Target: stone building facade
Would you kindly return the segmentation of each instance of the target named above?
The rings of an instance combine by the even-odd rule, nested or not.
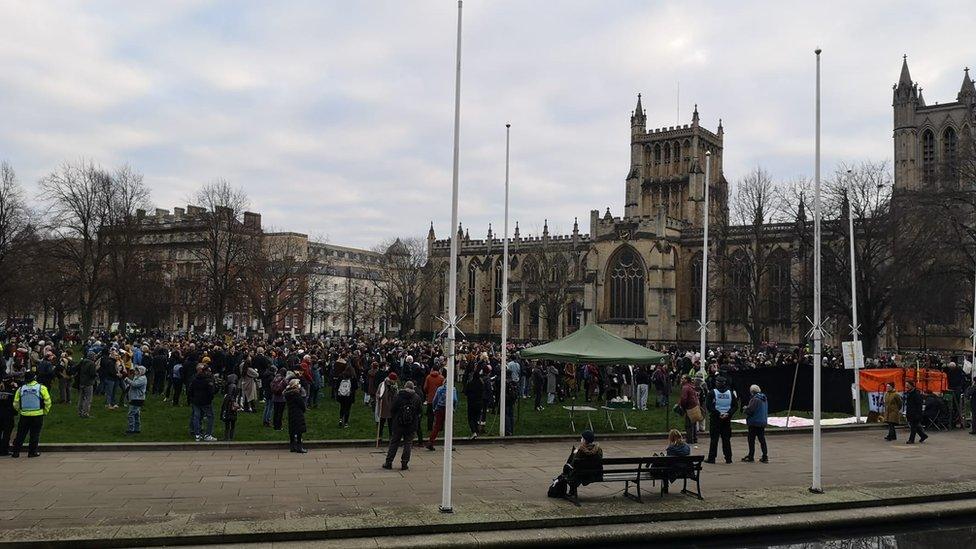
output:
[[[581,233],[575,221],[571,235],[549,235],[547,221],[540,236],[521,236],[517,221],[510,245],[511,338],[520,339],[550,339],[565,335],[582,325],[595,323],[625,338],[662,344],[697,342],[700,307],[705,184],[710,188],[709,341],[745,344],[757,340],[788,344],[802,343],[813,303],[801,288],[812,287],[812,252],[808,237],[812,224],[801,203],[793,222],[747,226],[729,226],[728,200],[729,188],[723,169],[725,131],[720,119],[713,132],[703,125],[696,105],[689,124],[648,130],[640,95],[630,119],[631,162],[625,179],[623,215],[592,210],[587,233]],[[933,172],[937,156],[955,154],[955,139],[970,139],[976,95],[967,71],[957,102],[927,107],[905,64],[894,94],[894,154],[895,186],[921,186]],[[459,225],[458,311],[465,315],[458,327],[467,335],[488,336],[500,334],[502,240],[489,229],[486,239],[474,239]],[[439,285],[422,328],[436,333],[446,309],[449,240],[437,240],[432,226],[428,238],[429,263],[439,274]],[[525,262],[550,256],[567,265],[568,282],[560,289],[559,307],[542,307],[551,288],[526,282]],[[765,269],[758,289],[749,286],[746,264],[761,253]],[[899,345],[896,329],[880,334],[879,347],[890,349]],[[824,225],[824,238],[844,238],[846,227]],[[705,181],[705,153],[711,153],[710,179]],[[830,343],[839,344],[844,335],[835,329]],[[946,338],[942,343],[953,349],[959,341]],[[548,308],[559,320],[546,319]]]

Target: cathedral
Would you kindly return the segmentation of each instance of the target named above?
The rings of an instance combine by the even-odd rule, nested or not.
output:
[[[761,225],[761,247],[756,225],[738,226],[728,224],[729,185],[723,170],[725,131],[720,119],[712,131],[703,124],[696,105],[689,124],[648,129],[640,94],[630,118],[631,159],[624,185],[624,209],[615,215],[611,210],[591,210],[586,233],[575,220],[571,234],[549,234],[547,222],[540,236],[521,236],[517,221],[510,243],[510,337],[514,339],[553,339],[568,334],[584,324],[595,323],[617,335],[636,341],[664,344],[698,342],[700,312],[704,215],[709,215],[710,232],[708,310],[708,341],[742,344],[759,341],[788,345],[801,343],[808,329],[810,298],[797,289],[809,285],[812,257],[808,239],[800,237],[813,225],[801,202],[794,221]],[[911,81],[906,60],[894,92],[894,146],[895,188],[923,185],[943,157],[956,154],[958,139],[969,138],[976,110],[976,95],[967,71],[957,102],[926,106],[917,84]],[[469,230],[459,226],[458,311],[463,317],[458,327],[469,337],[497,336],[501,329],[502,240],[489,229],[485,238],[472,238]],[[427,238],[429,262],[437,274],[437,285],[419,329],[437,332],[446,308],[450,240],[437,239],[432,225]],[[750,279],[748,263],[756,249],[762,248],[765,270],[756,286]],[[879,339],[879,347],[892,348],[898,345],[896,330],[887,330]],[[704,190],[708,185],[709,211],[705,212]],[[706,182],[706,153],[710,156],[709,178]],[[836,345],[843,335],[833,334]],[[955,337],[943,343],[956,345]]]

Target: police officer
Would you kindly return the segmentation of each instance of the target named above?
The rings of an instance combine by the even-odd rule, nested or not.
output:
[[[32,370],[25,374],[25,384],[19,388],[15,394],[14,407],[20,415],[16,435],[11,452],[11,457],[18,458],[25,437],[30,433],[29,450],[28,457],[39,457],[38,446],[40,433],[45,415],[50,412],[52,403],[47,387],[37,382],[36,375]]]
[[[720,437],[722,442],[722,448],[726,463],[732,463],[731,438],[731,424],[733,415],[738,406],[736,395],[728,386],[728,381],[724,376],[718,375],[715,379],[715,386],[707,394],[707,407],[709,412],[710,444],[709,453],[705,462],[714,464],[716,459],[718,442]]]

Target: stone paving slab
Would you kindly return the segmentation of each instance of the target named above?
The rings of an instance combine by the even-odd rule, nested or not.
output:
[[[809,494],[810,440],[808,435],[770,437],[772,463],[706,465],[702,484],[705,502],[675,494],[660,499],[649,489],[643,505],[620,497],[621,485],[597,484],[581,488],[581,507],[545,497],[546,488],[568,453],[566,443],[513,444],[459,447],[455,453],[455,514],[447,515],[436,512],[441,490],[441,452],[416,451],[409,471],[381,471],[382,455],[371,448],[344,448],[299,455],[270,450],[249,450],[242,456],[226,451],[49,453],[39,459],[3,460],[4,482],[0,483],[0,541],[111,540],[219,535],[240,540],[255,533],[350,536],[381,527],[408,535],[412,529],[455,526],[470,531],[489,526],[522,527],[537,522],[596,523],[674,519],[683,516],[719,516],[728,511],[779,512],[801,505],[866,505],[883,498],[976,497],[976,482],[970,481],[972,449],[976,440],[964,432],[935,433],[924,446],[884,442],[877,431],[830,432],[824,436],[824,482],[827,494]],[[627,440],[605,442],[607,456],[641,455],[664,449],[659,441]],[[735,456],[742,456],[744,441],[734,440]],[[73,472],[62,474],[62,465]]]

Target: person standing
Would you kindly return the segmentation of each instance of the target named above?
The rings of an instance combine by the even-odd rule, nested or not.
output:
[[[350,412],[355,400],[355,395],[357,379],[355,368],[350,364],[345,364],[345,367],[339,375],[338,387],[336,392],[338,401],[340,406],[339,415],[339,428],[348,428]],[[340,358],[343,363],[347,362]]]
[[[71,386],[75,374],[68,352],[64,351],[60,355],[59,363],[56,368],[56,374],[58,382],[60,397],[59,402],[63,404],[71,404]]]
[[[81,360],[78,366],[77,378],[79,391],[78,413],[80,418],[90,418],[91,406],[93,398],[94,385],[97,379],[97,369],[94,362],[94,353],[89,352],[85,358]]]
[[[438,368],[432,368],[429,374],[426,376],[423,387],[423,392],[425,396],[427,414],[427,428],[428,432],[432,429],[435,416],[433,406],[433,402],[436,391],[444,383],[444,377]]]
[[[732,463],[731,437],[731,425],[733,413],[737,406],[736,394],[728,386],[727,379],[723,376],[716,376],[715,381],[715,387],[708,392],[706,401],[709,413],[710,443],[709,453],[705,462],[715,464],[719,439],[721,439],[723,453],[727,464]]]
[[[895,390],[895,384],[890,382],[886,384],[887,390],[884,396],[884,408],[885,406],[884,417],[885,421],[888,426],[888,432],[884,440],[891,441],[897,440],[896,427],[901,421],[901,410],[903,403],[902,395]]]
[[[25,375],[25,384],[18,389],[14,397],[14,408],[20,415],[17,427],[17,432],[10,453],[11,457],[18,458],[25,438],[29,435],[29,442],[28,457],[39,457],[38,447],[44,416],[50,412],[52,403],[47,387],[37,382],[35,372],[29,370]]]
[[[0,382],[0,456],[5,456],[9,455],[9,451],[12,433],[15,425],[17,412],[14,406],[14,402],[15,394],[18,390],[18,386],[14,378],[4,376]]]
[[[469,429],[471,433],[470,438],[474,439],[478,437],[479,424],[484,403],[484,399],[485,387],[480,374],[477,370],[472,374],[471,378],[465,386],[464,393],[467,398],[467,418]]]
[[[272,418],[272,425],[274,430],[278,431],[282,430],[283,420],[286,403],[284,392],[287,387],[289,381],[287,378],[288,373],[286,369],[282,367],[278,371],[271,383],[271,401],[270,405],[273,407]]]
[[[147,369],[142,365],[134,367],[133,372],[122,381],[127,390],[128,394],[128,428],[125,434],[130,435],[139,434],[141,431],[141,410],[144,404],[148,380],[145,374]]]
[[[646,411],[651,377],[644,366],[639,366],[635,372],[636,396],[636,408],[642,411]]]
[[[213,436],[214,420],[212,401],[216,393],[216,389],[213,378],[206,366],[202,362],[197,368],[197,372],[190,384],[188,390],[188,395],[191,405],[191,430],[196,441],[212,442],[217,439]],[[205,420],[207,429],[203,430],[203,420]]]
[[[303,447],[302,438],[303,434],[307,431],[307,427],[305,418],[306,406],[306,395],[301,386],[301,382],[299,378],[292,378],[284,392],[288,413],[288,427],[291,452],[304,454],[308,451]]]
[[[558,382],[559,372],[554,364],[550,363],[547,367],[546,372],[546,380],[547,404],[554,404],[556,399],[558,388],[557,386]]]
[[[685,439],[688,444],[696,444],[698,440],[697,435],[697,424],[702,415],[699,396],[697,387],[688,375],[681,375],[681,396],[679,401],[679,405],[684,412],[685,428],[686,434]]]
[[[532,377],[534,397],[534,407],[537,412],[543,410],[542,401],[546,381],[546,377],[541,366],[537,363],[533,365],[532,373]]]
[[[444,425],[446,412],[447,398],[447,379],[445,378],[441,386],[436,390],[433,403],[433,407],[435,415],[435,419],[433,427],[430,432],[430,436],[426,448],[430,451],[434,451],[434,443],[437,437]],[[456,388],[455,386],[453,397],[453,405],[455,409],[458,401]],[[442,376],[446,376],[446,371],[442,369]]]
[[[918,443],[924,443],[928,436],[923,429],[921,423],[923,415],[923,397],[920,391],[918,390],[914,381],[908,380],[905,385],[907,390],[905,396],[906,416],[910,429],[910,435],[907,444],[914,444],[917,434],[919,437]]]
[[[415,392],[415,387],[413,381],[406,381],[403,390],[399,391],[392,406],[391,437],[388,451],[382,468],[391,470],[393,461],[401,445],[403,449],[401,457],[401,470],[407,470],[409,461],[411,456],[412,440],[419,425],[422,400]]]
[[[759,440],[762,454],[759,462],[768,463],[768,454],[765,430],[768,418],[768,403],[767,398],[758,385],[751,385],[750,390],[751,397],[749,403],[744,409],[748,431],[748,454],[742,458],[742,462],[754,462],[754,457],[756,440]]]
[[[235,385],[231,385],[224,396],[221,405],[221,419],[224,425],[224,441],[230,441],[234,440],[238,413],[241,407],[239,402],[240,394],[238,389]]]
[[[115,402],[115,394],[118,384],[119,379],[118,372],[118,364],[116,359],[117,355],[113,351],[108,353],[104,353],[99,363],[99,374],[103,383],[103,392],[105,396],[106,408],[112,410],[119,408]]]
[[[390,424],[392,416],[392,406],[399,388],[397,387],[398,375],[394,372],[390,372],[387,377],[383,382],[377,393],[378,426],[377,435],[377,440],[381,440],[384,427],[386,424],[392,437],[392,426]]]

